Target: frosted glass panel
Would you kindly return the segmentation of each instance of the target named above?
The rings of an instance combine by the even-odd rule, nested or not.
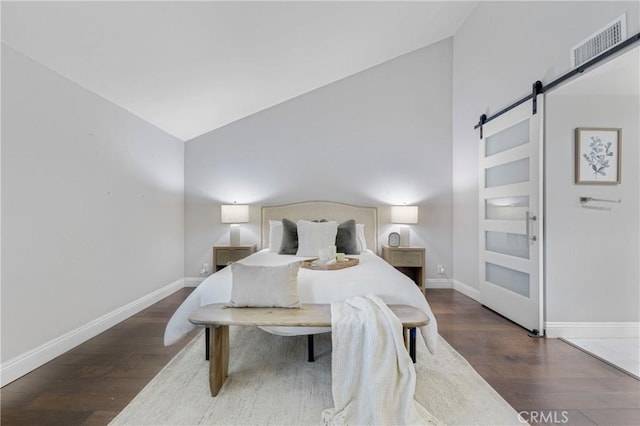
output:
[[[529,179],[529,158],[526,158],[519,160],[485,169],[486,178],[485,181],[486,188],[499,186],[523,182],[527,182]]]
[[[530,297],[529,284],[530,278],[528,274],[508,268],[486,262],[485,280],[486,281],[499,286],[503,288],[526,297]]]
[[[487,250],[507,255],[514,256],[526,259],[529,259],[529,245],[526,235],[489,231],[486,231],[485,246]]]
[[[485,156],[487,157],[527,143],[529,142],[529,120],[527,119],[490,137],[486,138],[485,149]]]
[[[489,199],[485,199],[485,218],[491,220],[525,220],[527,211],[529,210],[529,196],[514,196],[512,197],[504,197]]]

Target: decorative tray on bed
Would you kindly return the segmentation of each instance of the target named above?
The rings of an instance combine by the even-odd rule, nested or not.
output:
[[[337,262],[330,264],[323,264],[318,262],[317,263],[318,259],[314,259],[302,261],[300,266],[303,268],[315,270],[335,270],[342,269],[354,266],[359,263],[359,259],[355,258],[345,258],[345,260]]]

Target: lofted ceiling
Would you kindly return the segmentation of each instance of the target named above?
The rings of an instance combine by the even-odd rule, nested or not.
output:
[[[12,2],[2,1],[2,42],[12,48],[182,140],[187,140],[335,81],[453,35],[478,2],[406,2],[312,1],[158,2]]]

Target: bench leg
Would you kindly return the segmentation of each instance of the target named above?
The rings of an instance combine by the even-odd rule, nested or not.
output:
[[[210,351],[210,367],[209,378],[211,395],[214,397],[218,394],[228,375],[229,349],[229,326],[215,326],[211,328]]]
[[[403,334],[405,346],[406,347],[413,362],[416,363],[416,327],[410,328],[403,328]]]
[[[314,350],[314,335],[310,334],[311,335],[307,335],[308,345],[308,362],[313,362],[315,361]]]
[[[410,332],[409,343],[409,354],[414,364],[415,362],[416,364],[416,329],[415,327],[410,329],[409,334]]]
[[[210,357],[210,327],[205,327],[205,360],[209,361]]]

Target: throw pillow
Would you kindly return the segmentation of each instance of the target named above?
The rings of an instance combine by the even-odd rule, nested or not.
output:
[[[298,237],[297,224],[287,219],[282,218],[282,222],[283,228],[282,238],[282,242],[280,247],[279,254],[291,254],[295,255],[298,250]]]
[[[299,262],[295,262],[285,265],[278,266],[248,265],[236,262],[231,265],[232,277],[232,288],[230,305],[236,307],[272,307],[297,308],[301,307],[298,295],[297,282],[299,267]]]
[[[359,254],[357,241],[356,224],[355,220],[351,219],[338,225],[335,245],[338,253],[343,253],[351,255]]]

